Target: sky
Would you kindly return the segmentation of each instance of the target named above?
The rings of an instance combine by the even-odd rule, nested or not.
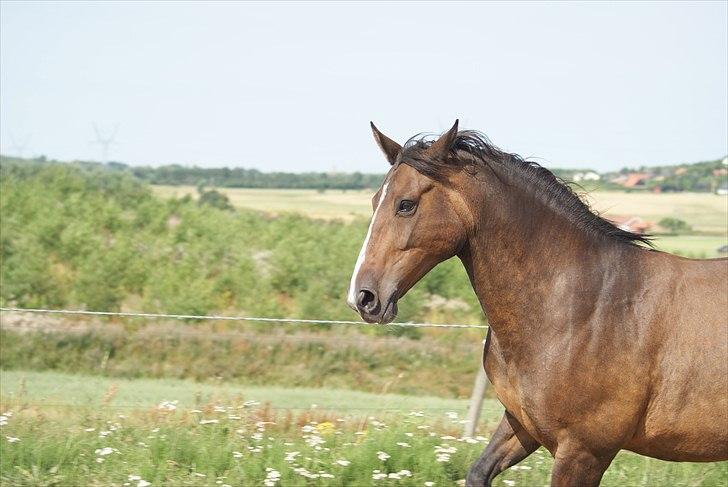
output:
[[[655,165],[721,158],[728,153],[728,2],[569,3],[425,2],[384,3],[286,2],[10,2],[0,2],[0,152],[15,156],[24,144],[23,155],[70,160],[102,160],[103,151],[94,141],[94,123],[105,137],[117,129],[108,159],[135,165],[171,164],[257,168],[264,171],[339,171],[384,172],[388,166],[371,137],[369,120],[400,144],[416,133],[445,131],[459,117],[461,127],[483,131],[498,146],[551,167],[615,170],[624,166]]]

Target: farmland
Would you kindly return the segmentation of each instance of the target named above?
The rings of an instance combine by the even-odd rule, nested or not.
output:
[[[692,226],[695,235],[685,236],[658,236],[655,241],[659,249],[695,257],[715,257],[717,248],[728,243],[728,197],[705,193],[666,193],[658,194],[642,192],[595,191],[587,194],[588,201],[593,209],[605,215],[635,215],[654,223],[666,217],[678,218],[687,222]],[[329,190],[322,192],[314,190],[278,189],[218,188],[237,208],[247,208],[273,214],[290,213],[300,213],[313,218],[351,221],[359,217],[368,218],[371,214],[371,201],[372,191],[362,190]],[[195,196],[198,190],[191,186],[152,186],[154,193],[164,198]]]

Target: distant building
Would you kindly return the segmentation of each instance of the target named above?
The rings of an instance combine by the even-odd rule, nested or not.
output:
[[[647,232],[653,225],[651,222],[645,221],[641,218],[636,216],[609,215],[606,218],[620,229],[634,233],[643,234]]]
[[[626,177],[620,184],[625,187],[630,188],[640,188],[645,186],[650,177],[649,173],[629,173]]]
[[[589,181],[597,181],[601,179],[601,176],[597,173],[593,171],[587,171],[585,172],[578,172],[573,174],[572,179],[574,182]]]

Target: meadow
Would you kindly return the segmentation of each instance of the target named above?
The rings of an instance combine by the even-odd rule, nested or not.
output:
[[[181,381],[122,380],[61,374],[5,371],[0,376],[2,387],[0,426],[4,437],[0,444],[0,479],[9,485],[100,485],[144,487],[154,485],[236,486],[241,485],[403,485],[408,486],[461,485],[469,466],[481,452],[501,412],[496,403],[487,400],[481,430],[474,438],[461,436],[464,402],[427,398],[367,395],[335,390],[212,387]],[[728,478],[728,463],[693,464],[669,463],[621,452],[604,476],[603,487],[668,485],[723,486]],[[546,451],[540,450],[498,477],[494,485],[519,486],[548,485],[552,460]]]
[[[638,216],[647,221],[655,223],[666,217],[678,218],[689,223],[693,230],[690,236],[656,235],[655,242],[658,249],[689,256],[706,258],[719,256],[716,249],[728,243],[728,197],[707,193],[666,193],[607,191],[593,191],[584,193],[591,207],[607,217],[611,215]],[[251,209],[277,215],[288,213],[298,213],[317,219],[352,221],[360,217],[369,218],[371,214],[371,199],[373,192],[369,190],[329,190],[323,191],[299,189],[272,189],[216,188],[224,193],[235,207]],[[164,198],[197,197],[197,188],[190,186],[152,186],[154,193]]]

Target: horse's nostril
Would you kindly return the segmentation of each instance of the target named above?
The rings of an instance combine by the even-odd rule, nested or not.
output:
[[[363,288],[359,293],[357,299],[357,304],[359,308],[369,312],[373,310],[376,306],[376,295],[372,292]]]

